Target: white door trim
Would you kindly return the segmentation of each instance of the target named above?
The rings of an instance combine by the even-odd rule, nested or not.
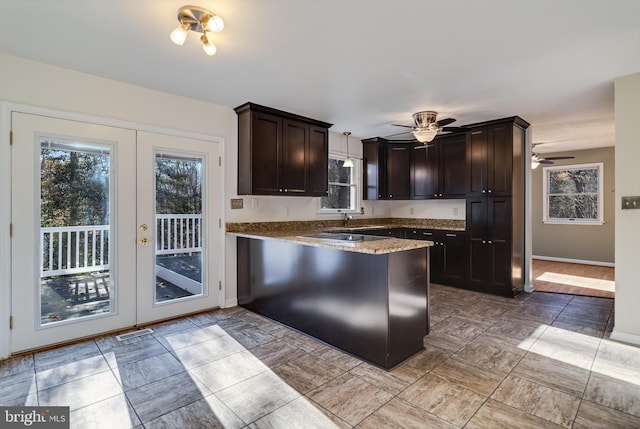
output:
[[[10,142],[11,116],[12,112],[18,112],[116,127],[176,136],[209,141],[219,143],[219,156],[224,159],[225,139],[220,136],[174,129],[134,122],[125,121],[78,113],[0,100],[0,360],[9,357],[11,346],[11,334],[9,324],[9,319],[11,312],[11,245],[9,231],[11,220],[11,149]],[[221,223],[223,227],[219,229],[220,257],[220,277],[222,281],[222,287],[219,293],[219,302],[221,307],[225,305],[225,253],[224,249],[225,237],[224,229],[225,221],[225,212],[224,207],[225,193],[224,180],[225,176],[224,163],[220,163],[219,202]]]

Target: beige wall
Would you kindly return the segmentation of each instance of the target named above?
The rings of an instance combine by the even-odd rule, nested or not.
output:
[[[616,172],[615,178],[616,198],[615,207],[616,225],[615,240],[616,274],[615,324],[612,338],[640,344],[640,313],[638,309],[640,302],[640,258],[638,248],[640,241],[640,210],[621,210],[621,196],[640,195],[640,170],[638,164],[640,157],[640,73],[615,79],[615,90],[616,154],[615,152]]]
[[[533,256],[547,257],[603,263],[614,263],[615,212],[614,207],[615,170],[614,147],[601,148],[560,153],[546,153],[541,156],[575,156],[575,159],[554,161],[553,166],[603,162],[604,176],[604,225],[581,225],[547,224],[542,223],[543,213],[543,165],[532,171],[532,248]]]

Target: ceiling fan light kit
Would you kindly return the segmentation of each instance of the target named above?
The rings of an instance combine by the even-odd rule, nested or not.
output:
[[[395,134],[392,136],[411,133],[416,140],[421,143],[428,143],[434,140],[437,135],[441,132],[450,132],[463,131],[465,127],[446,127],[444,126],[456,121],[452,118],[449,118],[437,121],[437,111],[421,111],[413,114],[414,126],[391,124],[393,125],[411,129],[411,131]]]
[[[224,27],[224,21],[213,12],[207,9],[195,6],[184,6],[178,10],[178,19],[179,23],[178,27],[171,32],[170,37],[173,42],[179,46],[183,45],[187,37],[189,31],[201,33],[200,40],[203,49],[206,54],[210,56],[215,55],[217,48],[211,41],[209,33],[222,31]]]

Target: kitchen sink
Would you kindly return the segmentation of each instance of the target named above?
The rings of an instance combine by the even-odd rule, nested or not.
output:
[[[345,242],[360,242],[382,240],[390,238],[388,237],[374,236],[368,235],[348,233],[338,233],[324,232],[315,234],[300,236],[303,238],[311,238],[323,240],[327,240]]]

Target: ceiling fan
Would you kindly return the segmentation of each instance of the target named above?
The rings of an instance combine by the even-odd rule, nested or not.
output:
[[[415,125],[412,126],[399,124],[391,124],[394,126],[402,127],[411,129],[411,131],[407,131],[389,136],[387,137],[393,137],[411,133],[414,139],[421,143],[427,143],[432,141],[439,132],[449,132],[462,131],[467,130],[463,127],[448,127],[447,125],[457,121],[452,118],[448,118],[437,121],[437,112],[433,111],[423,111],[412,114]]]
[[[532,151],[536,148],[535,147],[545,143],[532,143],[532,150],[531,169],[535,169],[541,164],[547,165],[554,164],[553,160],[554,161],[558,160],[575,159],[575,156],[567,156],[545,157],[541,156],[537,153]]]

